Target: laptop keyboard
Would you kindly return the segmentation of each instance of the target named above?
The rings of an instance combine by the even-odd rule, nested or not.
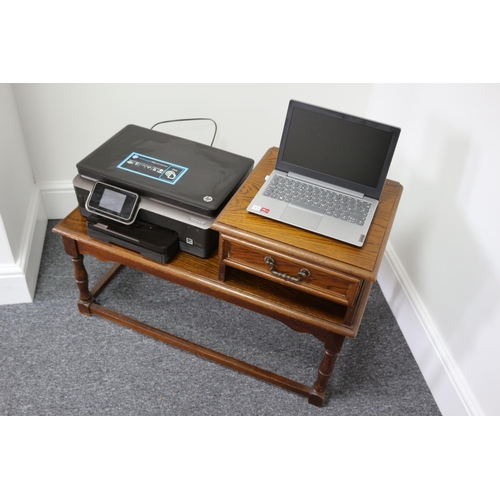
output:
[[[279,175],[275,175],[272,181],[264,192],[265,196],[283,201],[292,205],[300,207],[322,214],[363,226],[372,203],[364,200],[313,185],[294,179]]]

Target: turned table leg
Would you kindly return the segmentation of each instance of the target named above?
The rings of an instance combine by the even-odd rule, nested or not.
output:
[[[83,263],[83,255],[79,253],[77,243],[75,240],[62,237],[65,251],[72,259],[74,267],[74,275],[76,283],[78,287],[80,296],[79,297],[78,308],[81,313],[90,315],[90,305],[94,299],[88,287],[88,275]]]
[[[318,377],[312,388],[312,391],[308,399],[308,402],[317,406],[322,406],[325,396],[328,382],[333,372],[335,363],[341,350],[345,337],[340,335],[334,335],[331,340],[328,340],[325,344],[325,354],[320,364],[318,371]]]

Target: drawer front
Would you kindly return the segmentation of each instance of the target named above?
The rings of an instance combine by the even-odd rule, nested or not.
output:
[[[222,237],[221,244],[224,249],[220,257],[223,265],[237,268],[266,278],[336,302],[348,306],[354,303],[361,285],[361,280],[333,270],[262,248],[252,244]]]

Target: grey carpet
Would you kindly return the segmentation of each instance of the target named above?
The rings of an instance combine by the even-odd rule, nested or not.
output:
[[[35,298],[32,304],[0,306],[0,415],[376,415],[440,415],[439,410],[377,284],[373,288],[357,339],[346,341],[329,384],[325,405],[321,409],[308,404],[306,398],[213,363],[98,317],[89,317],[79,314],[76,307],[77,292],[71,260],[64,252],[60,238],[50,231],[57,221],[49,221]],[[310,385],[315,379],[323,351],[322,344],[312,336],[295,332],[276,321],[127,268],[120,273],[99,298],[100,302],[172,333]],[[110,265],[86,255],[85,262],[91,286]]]

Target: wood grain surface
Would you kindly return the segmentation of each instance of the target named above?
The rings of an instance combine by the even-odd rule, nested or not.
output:
[[[219,232],[248,241],[269,249],[279,251],[286,245],[286,253],[300,260],[314,261],[323,266],[342,271],[354,276],[375,281],[395,216],[403,188],[399,183],[391,180],[386,181],[376,213],[364,245],[360,248],[300,229],[247,212],[246,208],[274,168],[276,161],[278,149],[274,147],[269,149],[237,193],[223,210],[212,227]]]

